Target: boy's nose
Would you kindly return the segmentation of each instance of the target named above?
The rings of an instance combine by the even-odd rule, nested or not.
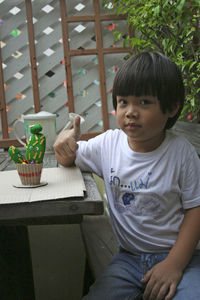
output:
[[[126,116],[130,118],[131,117],[135,117],[135,118],[139,116],[139,112],[136,106],[133,105],[129,107],[126,113]]]

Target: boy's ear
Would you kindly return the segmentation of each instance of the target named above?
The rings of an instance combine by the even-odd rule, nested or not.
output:
[[[169,116],[170,118],[174,117],[177,113],[180,107],[180,104],[178,103],[177,102],[173,109],[169,112]]]

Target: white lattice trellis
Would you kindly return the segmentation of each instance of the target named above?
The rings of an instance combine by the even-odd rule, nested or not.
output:
[[[115,43],[113,37],[113,30],[117,28],[126,31],[126,23],[123,18],[117,17],[104,8],[100,0],[86,0],[78,1],[62,0],[58,1],[46,0],[42,1],[36,0],[24,0],[12,1],[0,0],[0,25],[1,59],[2,63],[0,83],[3,89],[1,96],[1,116],[3,125],[0,129],[0,135],[4,142],[0,141],[0,146],[4,147],[15,141],[15,136],[13,132],[13,122],[23,114],[33,113],[42,110],[57,113],[57,130],[62,129],[68,117],[68,111],[74,111],[84,116],[86,121],[82,129],[86,133],[97,133],[116,125],[113,121],[112,105],[106,101],[111,102],[111,83],[119,66],[130,49],[123,49],[121,42]],[[22,136],[24,128],[19,128]],[[5,134],[7,129],[9,135]]]

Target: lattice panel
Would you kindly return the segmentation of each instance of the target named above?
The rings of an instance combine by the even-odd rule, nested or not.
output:
[[[83,116],[86,122],[82,126],[84,131],[102,131],[103,123],[102,118],[101,105],[99,85],[100,85],[98,70],[98,56],[93,56],[87,55],[84,60],[80,57],[73,57],[72,62],[73,86],[74,98],[75,108],[75,112]]]
[[[2,63],[4,78],[4,86],[6,101],[6,108],[7,112],[9,137],[14,137],[13,130],[13,122],[18,118],[20,118],[22,113],[26,113],[27,109],[33,108],[33,99],[31,75],[29,51],[28,46],[27,26],[26,19],[26,13],[24,3],[24,1],[1,1],[0,6],[0,20],[1,18],[0,33],[1,43]]]
[[[2,138],[2,130],[5,138],[5,127],[10,137],[14,142],[13,123],[24,114],[32,113],[42,110],[57,114],[57,132],[61,130],[66,123],[69,111],[73,111],[82,115],[86,121],[82,126],[83,133],[95,133],[116,126],[113,114],[111,94],[111,88],[115,72],[130,50],[122,48],[123,42],[114,42],[113,33],[115,29],[127,32],[124,17],[109,15],[109,9],[103,9],[101,0],[24,0],[9,1],[5,0],[0,0],[0,38],[2,67],[0,74],[2,78],[4,91],[1,95],[0,107],[1,111],[1,119],[8,123],[2,127],[0,124],[0,138]],[[22,125],[19,129],[18,135],[24,136],[24,129]],[[0,139],[0,145],[10,145],[8,141],[3,144]],[[112,9],[111,2],[108,6]]]
[[[70,16],[90,15],[94,15],[93,2],[92,0],[73,0],[66,0],[67,10],[67,15]]]
[[[69,37],[70,50],[79,49],[89,49],[96,48],[96,38],[95,33],[94,22],[76,22],[68,25]]]
[[[63,44],[62,37],[62,32],[59,1],[43,1],[35,0],[32,4],[34,23],[34,27],[36,46],[35,44],[38,67],[38,76],[41,110],[52,112],[57,114],[57,129],[60,130],[65,124],[68,117],[68,104],[66,86],[66,80],[64,64]]]
[[[0,140],[2,137],[2,130],[1,121],[0,124]]]

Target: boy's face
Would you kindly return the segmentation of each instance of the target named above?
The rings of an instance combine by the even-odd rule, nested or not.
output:
[[[129,145],[134,151],[139,152],[147,152],[152,151],[160,145],[164,139],[165,135],[164,128],[167,121],[169,117],[173,117],[176,113],[178,109],[178,107],[172,112],[163,113],[160,108],[160,104],[157,98],[152,96],[140,96],[142,97],[129,96],[127,97],[117,96],[117,104],[116,115],[117,121],[121,129],[125,132],[128,137],[128,141]]]

